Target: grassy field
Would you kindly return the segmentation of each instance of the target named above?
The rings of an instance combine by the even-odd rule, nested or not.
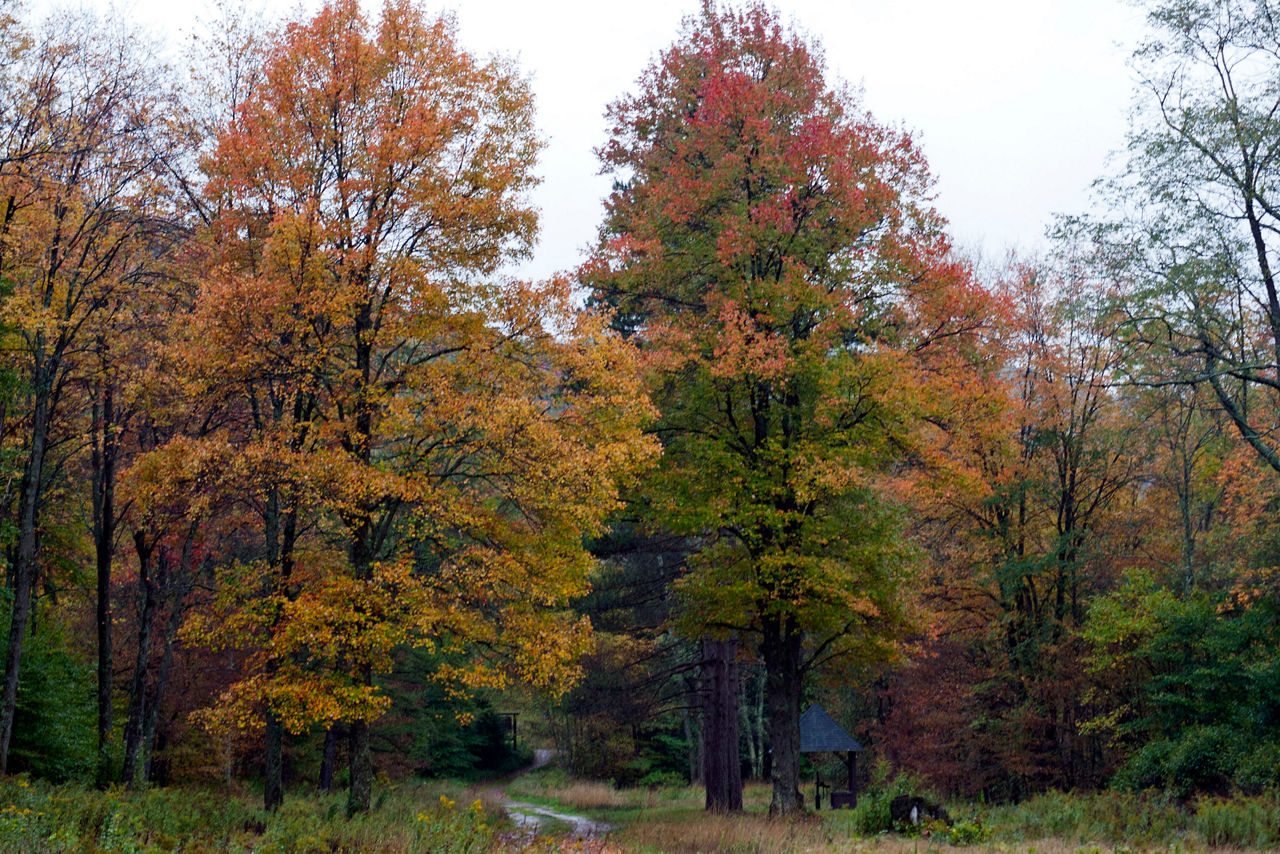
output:
[[[238,852],[264,854],[367,852],[374,854],[476,854],[505,851],[696,854],[818,854],[822,852],[900,852],[997,851],[1042,854],[1098,854],[1109,851],[1205,851],[1276,850],[1280,845],[1280,797],[1206,799],[1183,805],[1156,796],[1046,794],[1016,806],[988,807],[949,803],[955,824],[906,835],[887,831],[887,802],[904,784],[878,786],[863,795],[858,809],[809,815],[791,822],[767,819],[768,787],[748,785],[743,815],[715,816],[702,812],[703,791],[690,787],[618,790],[605,783],[580,781],[553,769],[474,789],[446,782],[378,788],[372,813],[347,821],[343,795],[289,796],[279,812],[264,813],[253,791],[159,789],[135,793],[70,786],[56,787],[18,777],[0,779],[0,852],[126,852],[130,854]],[[503,797],[599,820],[615,828],[602,838],[577,840],[562,821],[532,832],[518,830],[502,811]]]
[[[744,815],[715,817],[702,812],[702,791],[694,788],[618,791],[607,784],[574,780],[554,770],[516,779],[506,790],[511,796],[587,815],[618,827],[607,840],[621,852],[686,854],[739,851],[745,854],[807,854],[821,852],[897,852],[988,851],[1089,854],[1111,851],[1206,851],[1275,850],[1280,846],[1280,799],[1275,796],[1225,799],[1207,798],[1184,806],[1158,796],[1135,796],[1108,792],[1078,795],[1049,793],[1015,806],[947,805],[955,822],[948,828],[939,824],[908,835],[889,831],[888,802],[911,786],[909,782],[885,785],[866,791],[857,809],[811,814],[792,822],[777,822],[767,819],[768,787],[748,784],[744,794]]]

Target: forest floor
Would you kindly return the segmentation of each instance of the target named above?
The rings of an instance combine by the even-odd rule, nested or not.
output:
[[[240,782],[228,787],[160,787],[134,792],[31,780],[21,775],[0,778],[0,854],[82,854],[89,852],[200,854],[483,854],[577,852],[581,854],[908,854],[929,854],[962,850],[1060,854],[1280,851],[1280,794],[1173,802],[1159,795],[1046,793],[1014,806],[947,804],[957,822],[912,835],[868,830],[891,791],[870,789],[855,810],[813,812],[793,821],[771,821],[767,815],[769,787],[755,783],[746,787],[744,813],[716,816],[703,811],[703,790],[688,786],[618,789],[606,783],[577,780],[557,769],[545,769],[468,789],[463,783],[445,780],[381,785],[375,792],[375,809],[346,819],[343,793],[289,792],[280,810],[263,811],[260,793]],[[967,846],[951,844],[967,834]]]

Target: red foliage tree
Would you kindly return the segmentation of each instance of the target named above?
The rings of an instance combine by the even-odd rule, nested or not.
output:
[[[682,585],[689,632],[753,636],[767,675],[775,815],[803,809],[798,789],[800,704],[805,675],[832,662],[883,657],[903,620],[898,591],[906,563],[893,512],[877,485],[877,473],[902,456],[925,412],[948,394],[946,365],[962,363],[985,304],[962,266],[952,261],[940,219],[926,203],[930,181],[923,158],[908,136],[878,124],[859,110],[849,90],[828,88],[819,55],[763,6],[720,12],[708,3],[641,78],[639,93],[612,105],[613,132],[601,158],[616,177],[596,259],[583,274],[597,301],[617,308],[617,323],[646,350],[667,458],[649,493],[658,523],[706,543]]]

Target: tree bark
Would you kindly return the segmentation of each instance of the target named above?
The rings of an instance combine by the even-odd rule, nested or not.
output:
[[[682,716],[687,748],[687,758],[690,783],[695,785],[703,782],[705,742],[705,728],[700,721],[703,701],[698,689],[697,680],[692,674],[685,673],[681,678],[685,701]]]
[[[0,694],[0,774],[8,773],[8,758],[16,709],[20,666],[27,627],[32,615],[32,602],[37,572],[38,544],[37,528],[43,494],[42,485],[49,424],[49,390],[44,383],[37,382],[32,419],[32,444],[24,474],[19,513],[19,531],[17,560],[14,569],[13,603],[6,653],[3,690]]]
[[[354,434],[348,438],[348,451],[366,470],[372,466],[372,436],[375,404],[372,399],[372,347],[370,341],[373,325],[373,305],[368,301],[359,307],[355,317],[355,365],[357,376]],[[369,741],[369,721],[359,719],[352,722],[350,734],[350,783],[347,808],[348,815],[369,810],[371,805],[372,763]],[[350,527],[349,559],[355,579],[364,583],[372,582],[376,535],[373,522],[376,506],[366,506]],[[367,663],[358,667],[357,682],[363,687],[372,686],[372,669]]]
[[[326,729],[318,783],[319,790],[327,793],[332,790],[333,780],[335,768],[338,738],[337,724],[331,724]]]
[[[268,810],[276,810],[283,803],[283,747],[284,733],[282,723],[272,711],[268,708],[265,718],[264,795],[264,807]]]
[[[739,744],[739,684],[737,659],[737,640],[702,639],[703,657],[702,666],[703,726],[706,741],[703,756],[703,777],[706,793],[705,810],[717,812],[736,812],[742,810],[742,786]]]
[[[268,562],[273,571],[270,583],[274,585],[274,592],[293,598],[290,588],[296,537],[296,501],[289,491],[277,486],[270,491],[265,518],[265,534]],[[284,734],[282,724],[269,706],[265,711],[264,769],[264,809],[275,810],[283,803],[283,756]],[[274,635],[278,627],[280,616],[278,614],[269,628]],[[284,410],[277,404],[275,410],[276,422],[281,419]],[[275,674],[275,662],[269,662],[268,675]]]
[[[111,747],[113,739],[112,677],[113,671],[111,628],[111,574],[116,522],[114,507],[114,493],[117,450],[113,389],[109,381],[104,380],[92,406],[93,435],[92,460],[92,524],[95,548],[96,584],[97,670],[97,727],[98,753],[96,779],[100,788],[110,783]]]
[[[151,649],[152,625],[157,605],[156,586],[151,574],[155,542],[149,542],[146,532],[140,531],[133,536],[139,563],[139,582],[141,601],[139,606],[137,654],[130,686],[129,703],[125,727],[125,743],[121,779],[127,788],[133,789],[137,784],[138,756],[141,748],[146,710],[146,677]]]
[[[159,711],[171,670],[174,646],[181,625],[185,599],[193,582],[191,574],[191,538],[194,534],[194,524],[187,541],[184,545],[180,567],[183,576],[176,581],[171,597],[171,609],[162,638],[162,656],[144,719],[143,736],[143,779],[155,783],[152,773],[152,760],[154,755],[159,719]]]
[[[804,812],[804,804],[799,788],[799,772],[800,746],[799,725],[802,694],[802,670],[801,666],[802,636],[787,616],[765,616],[761,652],[766,672],[766,704],[769,716],[769,733],[771,749],[772,794],[770,816],[784,816]]]
[[[348,816],[367,811],[371,805],[372,775],[372,764],[369,740],[369,724],[363,720],[356,720],[351,723],[349,739],[349,754],[350,781],[348,795],[347,812]]]

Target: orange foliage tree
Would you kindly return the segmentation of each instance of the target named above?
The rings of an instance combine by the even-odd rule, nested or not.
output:
[[[933,464],[910,481],[907,497],[917,511],[913,532],[929,557],[928,583],[923,588],[934,624],[920,660],[895,677],[888,693],[892,708],[881,731],[892,757],[954,791],[1016,797],[1030,788],[1095,784],[1103,772],[1097,742],[1081,734],[1085,675],[1078,633],[1093,595],[1108,588],[1122,567],[1149,558],[1151,510],[1138,481],[1150,460],[1136,436],[1141,423],[1116,385],[1123,379],[1127,352],[1115,334],[1116,319],[1096,288],[1044,267],[1025,265],[1014,268],[1003,287],[1006,313],[991,338],[977,407],[957,408],[931,444]]]
[[[215,258],[195,311],[202,334],[189,342],[188,371],[207,393],[228,399],[229,425],[220,438],[238,450],[226,476],[256,508],[264,528],[262,556],[228,566],[216,608],[191,629],[192,637],[256,649],[244,674],[207,717],[216,724],[247,727],[273,722],[292,733],[341,719],[351,726],[351,811],[368,809],[372,774],[367,727],[387,705],[374,680],[404,642],[454,647],[475,643],[496,654],[465,670],[439,674],[467,687],[502,684],[512,673],[546,687],[567,686],[590,626],[563,618],[557,609],[584,587],[589,558],[580,544],[616,503],[616,481],[641,467],[653,451],[638,429],[648,413],[630,348],[595,316],[578,311],[567,281],[529,284],[501,279],[500,266],[528,250],[537,219],[525,196],[538,146],[528,85],[507,62],[479,60],[457,47],[450,18],[431,19],[409,2],[390,2],[370,21],[353,0],[342,0],[283,30],[266,51],[264,67],[207,161]]]
[[[75,454],[81,435],[73,425],[82,411],[75,394],[85,383],[102,385],[105,341],[121,331],[116,322],[133,293],[153,282],[177,241],[172,208],[167,202],[161,161],[167,151],[154,130],[168,109],[155,67],[136,40],[97,28],[87,16],[52,17],[38,42],[21,31],[7,13],[0,13],[5,45],[0,62],[4,67],[0,130],[0,275],[6,286],[0,316],[6,338],[4,365],[8,385],[0,412],[0,439],[18,447],[19,488],[2,499],[16,504],[12,567],[12,604],[0,701],[0,771],[7,769],[26,633],[34,615],[35,591],[44,564],[41,553],[50,484]],[[110,733],[108,612],[99,612],[103,689],[103,744]],[[108,584],[110,552],[99,555],[99,577]],[[105,482],[95,483],[95,505],[105,497]],[[109,543],[100,530],[99,543]]]

